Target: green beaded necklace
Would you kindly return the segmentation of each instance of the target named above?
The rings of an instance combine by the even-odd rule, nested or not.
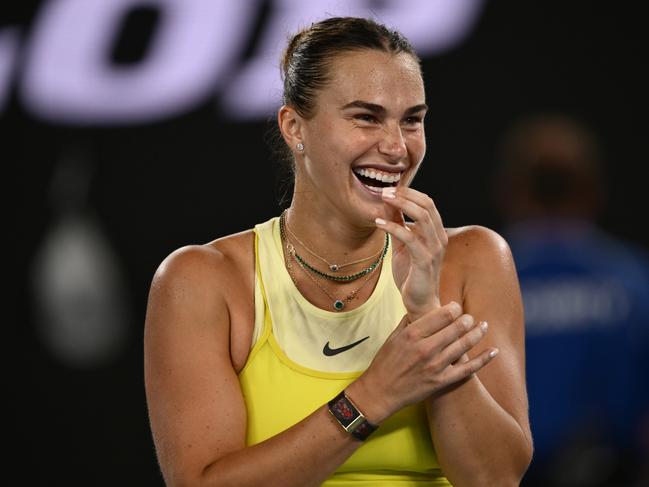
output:
[[[322,291],[333,301],[332,304],[333,309],[338,312],[343,311],[347,303],[351,302],[362,288],[370,281],[371,274],[382,261],[387,251],[389,243],[389,235],[386,233],[386,245],[382,251],[378,261],[368,268],[363,275],[367,275],[362,284],[342,299],[335,297],[326,290],[317,280],[317,279],[308,272],[310,267],[317,274],[325,274],[307,265],[303,265],[303,260],[299,258],[293,245],[287,240],[285,230],[285,211],[280,217],[280,234],[282,241],[286,245],[287,253],[285,263],[289,274],[295,286],[298,287],[297,283],[290,260],[291,257],[298,263],[307,277]]]
[[[381,263],[387,253],[389,246],[390,238],[388,233],[386,233],[384,246],[377,260],[368,267],[356,273],[348,275],[334,275],[325,273],[315,268],[303,259],[295,250],[293,245],[289,250],[295,259],[302,268],[322,277],[333,281],[342,282],[351,282],[369,274]],[[287,242],[286,233],[286,224],[285,219],[286,211],[284,211],[280,217],[280,232],[283,240]]]

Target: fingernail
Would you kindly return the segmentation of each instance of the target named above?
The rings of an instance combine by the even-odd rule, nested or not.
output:
[[[382,197],[384,198],[393,199],[396,197],[395,193],[397,188],[393,187],[384,187],[382,191]]]
[[[385,225],[386,223],[386,221],[384,219],[380,218],[375,218],[375,223],[379,225]]]
[[[484,322],[482,322],[480,326],[482,331],[485,332],[488,328],[488,324],[485,320]]]
[[[459,317],[462,313],[462,309],[460,305],[456,302],[452,300],[449,304],[450,312],[451,310],[452,315],[455,318]]]
[[[499,349],[496,348],[489,352],[489,356],[492,358],[496,356],[499,352]]]

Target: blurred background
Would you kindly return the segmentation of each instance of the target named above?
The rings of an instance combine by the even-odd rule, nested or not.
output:
[[[9,434],[7,476],[21,485],[162,486],[147,419],[142,366],[142,334],[148,287],[159,262],[175,248],[241,231],[280,213],[286,182],[266,140],[281,93],[277,59],[291,31],[330,15],[364,15],[396,27],[409,37],[422,57],[428,100],[426,161],[413,185],[433,197],[447,226],[482,224],[503,233],[512,247],[521,281],[527,314],[527,367],[531,417],[536,445],[535,458],[523,486],[649,486],[649,323],[649,237],[644,168],[649,162],[647,5],[641,2],[430,0],[301,1],[297,0],[24,0],[0,6],[0,115],[8,212],[11,216],[9,260],[18,259],[17,285],[11,285],[6,367]]]

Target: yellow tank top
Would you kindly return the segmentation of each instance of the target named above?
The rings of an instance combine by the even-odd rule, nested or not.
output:
[[[370,298],[358,308],[347,312],[325,311],[311,304],[296,289],[285,267],[277,217],[255,227],[256,278],[255,283],[255,331],[253,335],[253,346],[239,379],[247,407],[247,446],[259,443],[289,428],[330,400],[364,371],[377,351],[405,314],[405,309],[391,273],[391,251],[387,253],[377,284]],[[447,487],[451,485],[442,474],[433,449],[423,403],[401,410],[383,423],[363,445],[351,455],[323,485],[327,487],[366,486],[424,486]],[[364,338],[362,342],[342,352],[345,346]],[[324,348],[330,348],[328,356],[323,353]]]

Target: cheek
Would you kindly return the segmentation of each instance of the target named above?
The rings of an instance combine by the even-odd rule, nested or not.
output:
[[[383,140],[385,136],[385,132],[382,130],[377,128],[359,127],[353,126],[348,128],[345,132],[346,142],[346,148],[351,157],[359,157],[371,150]]]
[[[417,161],[424,158],[423,157],[426,151],[426,140],[423,131],[414,133],[408,138],[408,144],[410,153],[414,156],[416,156]]]
[[[366,130],[353,127],[335,127],[330,131],[326,137],[320,137],[317,142],[318,151],[320,155],[329,159],[337,166],[342,165],[347,165],[352,161],[366,152],[377,143],[377,136]]]

